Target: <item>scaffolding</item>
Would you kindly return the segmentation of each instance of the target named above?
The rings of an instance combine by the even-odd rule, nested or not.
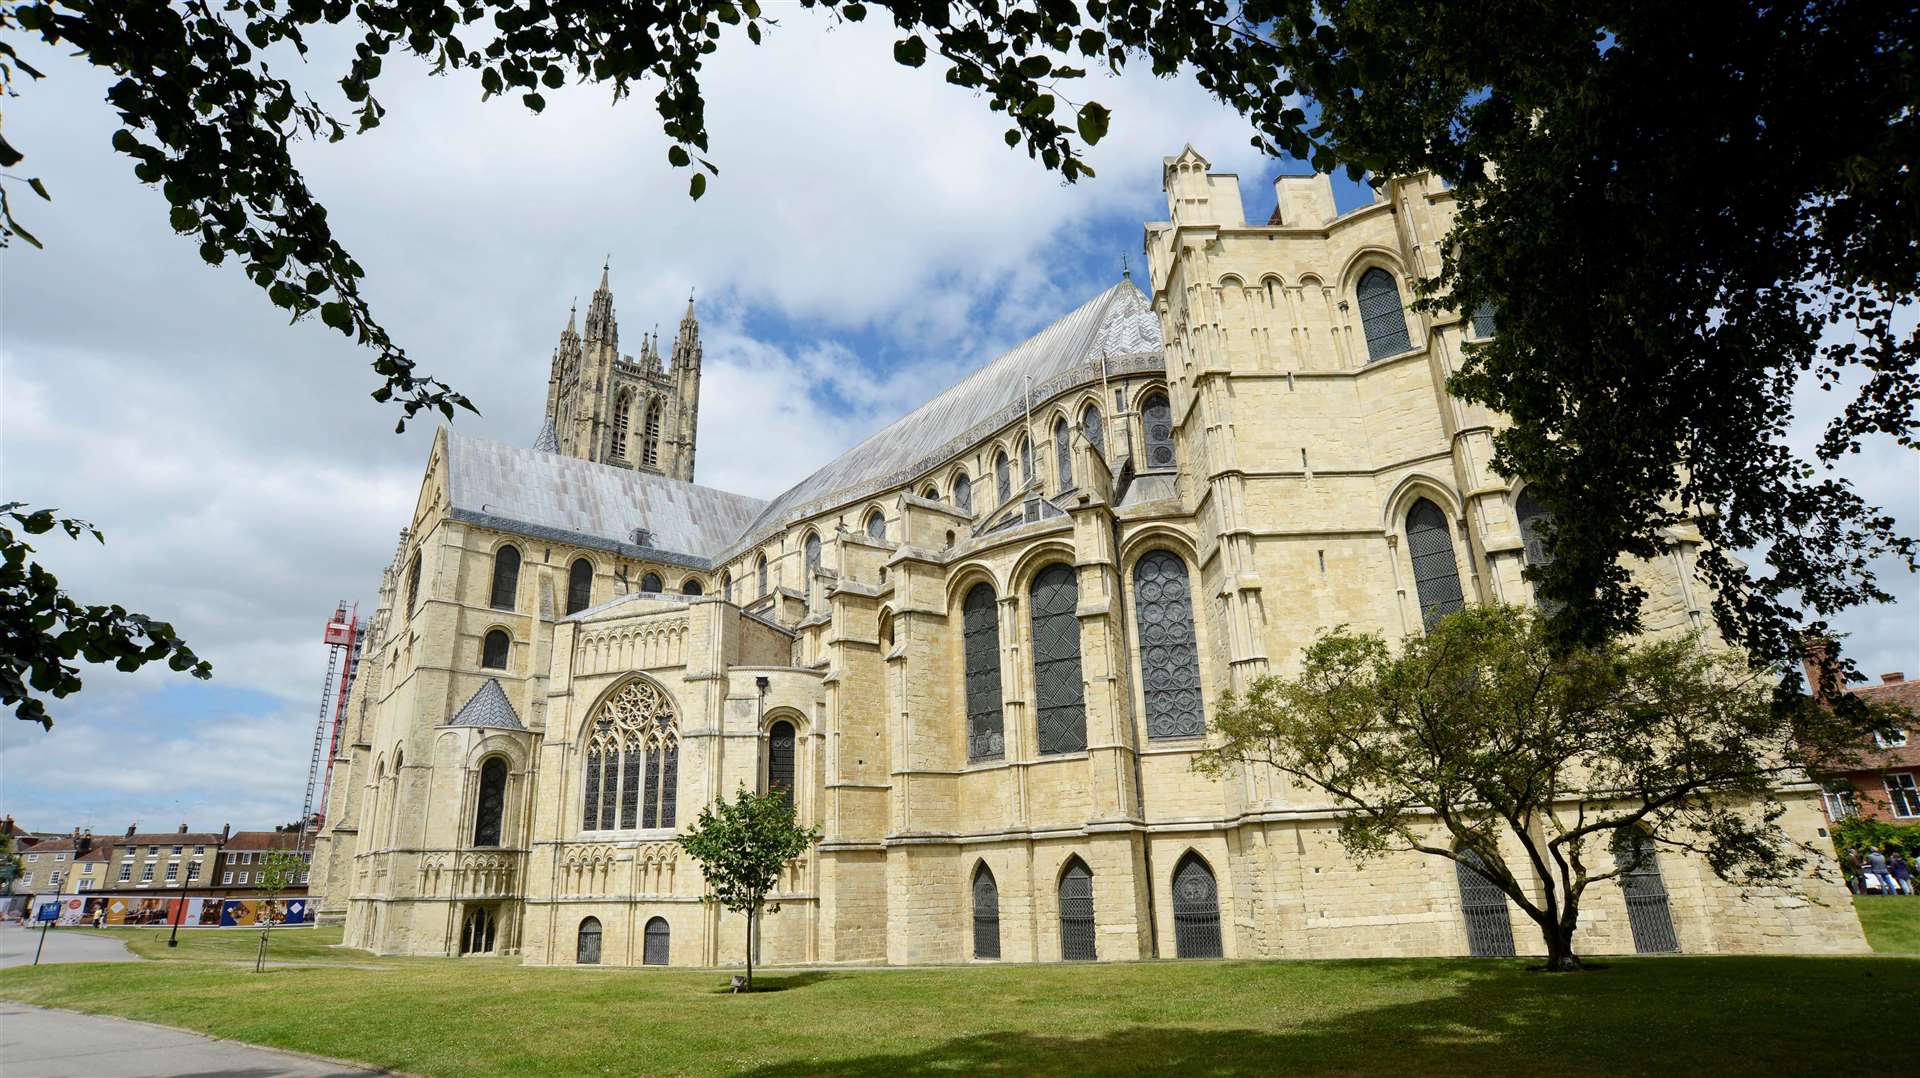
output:
[[[313,835],[323,826],[326,803],[330,790],[332,768],[345,718],[348,695],[358,664],[362,636],[355,605],[351,609],[343,599],[325,626],[323,640],[328,650],[327,670],[323,678],[318,716],[300,821],[299,850],[308,850]],[[319,793],[318,808],[316,804],[316,788]]]

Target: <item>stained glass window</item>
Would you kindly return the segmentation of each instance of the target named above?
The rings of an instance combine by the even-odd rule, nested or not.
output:
[[[1077,581],[1073,567],[1057,563],[1038,573],[1031,586],[1031,610],[1038,751],[1043,755],[1084,751],[1087,747],[1079,620],[1077,616]]]
[[[511,610],[515,608],[518,576],[521,560],[520,553],[516,546],[506,545],[500,548],[495,557],[490,603],[496,609]]]
[[[1201,737],[1205,726],[1189,576],[1184,560],[1170,552],[1162,550],[1148,553],[1135,566],[1137,640],[1140,651],[1148,737],[1154,739]]]
[[[995,595],[991,585],[980,583],[969,590],[963,602],[963,623],[968,749],[969,760],[997,759],[1004,754],[1000,644]]]
[[[491,757],[483,763],[480,772],[473,842],[473,846],[497,846],[501,844],[506,785],[508,770],[505,760],[499,757]]]
[[[1142,401],[1142,420],[1146,444],[1146,468],[1151,469],[1163,469],[1174,468],[1176,460],[1171,422],[1171,412],[1168,398],[1165,393],[1155,392]]]
[[[1409,511],[1406,523],[1407,542],[1424,626],[1430,630],[1445,616],[1462,609],[1464,602],[1451,534],[1443,511],[1430,500],[1420,498]]]
[[[1056,459],[1056,477],[1057,489],[1065,491],[1073,486],[1073,474],[1068,423],[1062,418],[1056,420],[1054,427],[1054,443]]]
[[[1391,273],[1376,267],[1362,275],[1356,289],[1360,313],[1370,361],[1377,361],[1412,350],[1399,292]]]

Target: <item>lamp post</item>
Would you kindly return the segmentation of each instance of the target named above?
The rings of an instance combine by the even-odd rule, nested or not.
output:
[[[177,904],[174,913],[172,926],[167,944],[169,948],[177,948],[177,934],[186,904],[186,900],[184,896],[171,900]]]

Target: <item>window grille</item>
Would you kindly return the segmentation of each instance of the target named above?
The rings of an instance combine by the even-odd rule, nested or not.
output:
[[[1056,481],[1059,490],[1067,490],[1074,485],[1068,426],[1064,418],[1055,420],[1054,437],[1056,461]]]
[[[971,482],[968,476],[963,473],[956,477],[953,484],[953,503],[961,512],[971,513],[972,506]]]
[[[510,637],[504,630],[496,629],[488,631],[483,639],[483,647],[480,666],[490,669],[505,669],[508,663],[510,647]]]
[[[1058,893],[1061,945],[1062,960],[1095,960],[1097,956],[1092,875],[1087,866],[1076,857],[1063,872],[1058,885]]]
[[[599,797],[600,778],[602,769],[602,753],[597,747],[588,751],[584,784],[584,801],[583,830],[600,830]]]
[[[1615,844],[1616,864],[1621,874],[1618,878],[1625,896],[1636,953],[1673,953],[1680,949],[1671,918],[1668,898],[1652,840],[1639,833],[1630,831],[1619,834]]]
[[[492,583],[490,604],[494,609],[515,610],[517,594],[517,582],[521,559],[520,551],[512,545],[505,545],[496,553]]]
[[[1482,303],[1472,314],[1470,322],[1470,333],[1474,338],[1482,340],[1490,338],[1495,334],[1495,309],[1491,303]]]
[[[1512,957],[1515,953],[1508,897],[1493,880],[1485,859],[1472,848],[1459,849],[1456,863],[1456,878],[1468,941],[1470,955],[1477,957]]]
[[[1886,774],[1882,780],[1894,816],[1905,819],[1920,816],[1920,787],[1916,786],[1915,776],[1911,773]]]
[[[659,400],[655,399],[648,406],[643,434],[643,464],[648,467],[656,467],[658,463],[658,452],[661,421]]]
[[[601,960],[602,940],[603,928],[597,918],[589,916],[583,919],[578,928],[576,951],[576,963],[583,965],[598,965]]]
[[[1205,723],[1189,576],[1184,561],[1169,551],[1157,550],[1142,557],[1135,567],[1136,625],[1145,700],[1147,733],[1150,739],[1189,738],[1204,735]]]
[[[670,940],[670,928],[665,919],[657,916],[648,920],[645,926],[643,936],[643,965],[665,966],[669,964]]]
[[[1171,422],[1171,412],[1168,398],[1165,393],[1155,392],[1143,400],[1141,406],[1142,420],[1146,444],[1146,469],[1167,469],[1175,467],[1176,457]]]
[[[1058,563],[1039,572],[1031,586],[1031,612],[1038,750],[1042,755],[1084,751],[1087,747],[1081,660],[1080,624],[1077,615],[1077,583],[1073,567]]]
[[[1451,534],[1444,513],[1430,500],[1420,498],[1409,511],[1406,521],[1406,538],[1424,626],[1429,632],[1445,616],[1463,608],[1464,602]]]
[[[588,608],[591,604],[591,590],[593,574],[593,564],[586,558],[579,558],[570,566],[567,596],[566,613],[570,615]]]
[[[1356,291],[1370,361],[1379,361],[1411,350],[1412,346],[1408,332],[1400,295],[1392,274],[1377,267],[1367,271],[1359,280]]]
[[[796,743],[796,732],[792,724],[780,720],[769,727],[767,756],[768,776],[768,792],[781,792],[790,808],[794,803]]]
[[[477,795],[473,846],[497,846],[501,845],[506,783],[508,769],[504,759],[493,757],[485,761],[481,768]]]
[[[1001,958],[999,913],[997,885],[994,876],[986,865],[982,863],[976,872],[972,884],[973,940],[973,957],[977,959],[996,959]]]
[[[965,682],[969,760],[999,759],[1004,753],[1000,643],[995,593],[990,585],[981,582],[969,590],[963,602],[963,630],[965,661]]]
[[[1220,958],[1223,953],[1216,880],[1207,863],[1196,854],[1190,853],[1176,866],[1173,881],[1173,908],[1177,956],[1183,958]]]

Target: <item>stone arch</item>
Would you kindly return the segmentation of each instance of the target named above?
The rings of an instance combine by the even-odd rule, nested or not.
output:
[[[1176,955],[1181,958],[1218,958],[1223,956],[1223,939],[1217,878],[1210,863],[1197,849],[1189,848],[1176,862],[1170,882],[1175,933]]]
[[[1464,506],[1449,484],[1429,473],[1417,471],[1407,475],[1395,484],[1382,506],[1381,529],[1388,534],[1398,534],[1402,528],[1406,514],[1416,501],[1423,497],[1434,502],[1444,511],[1457,539],[1461,538],[1459,520],[1464,514]]]
[[[1385,247],[1377,245],[1365,245],[1353,252],[1348,258],[1339,273],[1339,290],[1342,298],[1352,299],[1361,276],[1370,269],[1379,268],[1390,274],[1404,299],[1409,293],[1409,278],[1396,253]]]
[[[1002,582],[987,562],[976,560],[970,560],[957,565],[948,575],[946,586],[946,608],[950,614],[958,610],[966,595],[975,584],[984,582],[991,586],[998,597],[1007,594]]]
[[[1064,861],[1055,877],[1056,900],[1060,934],[1061,959],[1070,960],[1097,960],[1097,932],[1096,897],[1092,870],[1078,854],[1070,854]]]
[[[1007,589],[1000,593],[1004,596],[1023,595],[1031,588],[1033,577],[1053,563],[1064,562],[1078,573],[1077,552],[1069,539],[1053,537],[1033,544],[1017,557],[1008,573]]]

